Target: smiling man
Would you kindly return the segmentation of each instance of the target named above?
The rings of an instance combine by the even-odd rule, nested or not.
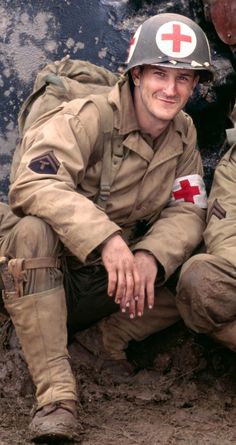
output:
[[[169,282],[176,269],[188,258],[202,239],[207,203],[202,174],[202,163],[196,147],[196,132],[191,118],[182,111],[196,84],[212,77],[209,46],[205,35],[199,26],[187,18],[177,14],[161,14],[148,19],[140,26],[132,39],[125,73],[110,92],[101,96],[113,121],[114,130],[111,139],[113,163],[105,156],[92,163],[97,146],[103,153],[102,118],[99,109],[91,98],[81,108],[81,99],[76,99],[63,105],[50,120],[39,119],[26,133],[22,143],[22,158],[10,189],[9,200],[13,211],[20,217],[1,239],[1,254],[9,258],[8,273],[15,283],[15,291],[5,289],[4,302],[14,324],[36,387],[37,405],[30,427],[33,440],[59,439],[71,439],[76,431],[76,386],[68,360],[67,343],[67,321],[71,331],[80,331],[78,338],[82,345],[95,350],[99,342],[103,352],[103,366],[108,367],[120,377],[122,373],[132,375],[133,368],[126,359],[125,350],[130,340],[140,340],[176,322],[179,316]],[[100,197],[99,187],[104,171],[101,166],[108,161],[108,180],[111,170],[116,172],[104,205]],[[92,339],[93,329],[84,329],[99,320]]]
[[[187,69],[172,68],[163,68],[151,65],[145,65],[133,68],[132,73],[132,79],[136,88],[134,90],[134,102],[137,118],[141,129],[148,133],[154,138],[158,137],[166,128],[170,122],[185,105],[191,94],[199,79],[199,75]]]

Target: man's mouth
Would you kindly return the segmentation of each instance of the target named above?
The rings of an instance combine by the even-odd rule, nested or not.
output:
[[[179,103],[177,102],[179,102],[177,98],[169,98],[163,97],[157,96],[159,97],[155,97],[159,100],[168,104],[174,105]]]

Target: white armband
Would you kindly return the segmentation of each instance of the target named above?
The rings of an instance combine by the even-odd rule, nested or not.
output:
[[[202,178],[199,174],[192,174],[194,175],[183,176],[176,179],[173,184],[171,201],[181,202],[190,202],[197,205],[201,208],[207,208],[207,197],[206,190],[204,182]]]

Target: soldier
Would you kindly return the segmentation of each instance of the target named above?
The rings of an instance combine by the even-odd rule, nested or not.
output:
[[[216,168],[212,187],[209,198],[208,214],[207,218],[208,224],[204,234],[204,238],[206,246],[206,253],[195,256],[186,263],[182,269],[178,286],[177,305],[186,325],[198,333],[207,334],[230,349],[236,352],[236,327],[235,320],[236,316],[235,295],[235,204],[234,194],[236,174],[235,166],[236,152],[235,138],[236,133],[235,128],[227,131],[229,141],[233,144],[221,160]],[[216,0],[204,0],[208,16],[212,20],[221,40],[230,46],[235,58],[236,32],[236,4],[231,0],[222,1]],[[232,105],[235,100],[235,86],[232,98]],[[234,111],[232,119],[236,116]]]
[[[67,322],[75,330],[82,329],[105,317],[99,324],[97,340],[101,339],[107,360],[121,371],[132,373],[133,369],[126,359],[125,350],[131,339],[140,340],[176,322],[179,316],[173,295],[166,282],[181,264],[188,258],[201,240],[205,224],[206,195],[202,175],[202,165],[199,153],[196,149],[196,132],[190,117],[182,110],[198,82],[204,82],[212,77],[208,40],[199,26],[184,16],[173,14],[160,14],[145,21],[137,30],[131,42],[125,75],[105,97],[114,121],[113,145],[118,141],[125,155],[113,181],[105,212],[96,201],[101,177],[101,160],[91,167],[90,160],[101,140],[101,117],[98,109],[91,100],[81,109],[79,98],[66,104],[49,121],[38,120],[26,133],[22,142],[24,154],[10,189],[9,198],[13,211],[21,217],[1,240],[1,254],[10,260],[2,265],[2,275],[5,282],[4,304],[12,319],[36,388],[37,405],[30,426],[31,437],[35,440],[73,439],[77,426],[76,413],[76,385],[68,359],[67,342]]]
[[[235,185],[235,154],[236,148],[235,143],[221,160],[216,168],[213,184],[210,194],[207,220],[208,224],[204,234],[206,249],[206,254],[197,255],[187,262],[182,269],[178,289],[177,303],[180,313],[188,326],[196,332],[207,334],[217,341],[222,343],[231,350],[236,351],[236,329],[235,318],[236,314],[235,299],[235,253],[234,249],[235,239],[234,221],[235,209],[234,189]],[[221,0],[204,0],[206,17],[213,22],[215,29],[222,41],[231,48],[235,63],[236,33],[236,4],[231,0],[219,1]],[[234,86],[231,104],[228,108],[230,113],[235,101],[235,78],[230,73]],[[235,141],[235,128],[227,131],[230,142]],[[234,120],[235,110],[231,115]]]
[[[235,0],[182,0],[178,2],[171,0],[167,2],[163,0],[149,1],[151,5],[147,7],[147,1],[130,0],[127,5],[130,5],[129,12],[132,16],[134,22],[144,14],[148,14],[155,7],[157,12],[180,13],[190,18],[197,23],[204,31],[209,41],[214,69],[214,79],[206,84],[198,84],[193,94],[185,106],[185,110],[192,118],[197,131],[197,137],[198,147],[202,158],[204,170],[204,180],[208,194],[210,191],[215,168],[221,158],[230,147],[226,137],[226,131],[233,134],[232,123],[230,115],[235,102],[236,86],[236,4]]]
[[[177,303],[180,313],[186,324],[197,333],[207,334],[232,350],[236,352],[236,302],[235,298],[236,282],[235,265],[236,267],[235,242],[236,233],[235,224],[236,205],[235,194],[236,170],[236,144],[234,144],[221,160],[216,169],[209,199],[208,224],[204,234],[204,238],[206,246],[206,253],[197,255],[188,260],[182,269],[178,286]]]

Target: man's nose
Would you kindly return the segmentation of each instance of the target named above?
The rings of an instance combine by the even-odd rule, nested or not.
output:
[[[176,93],[176,85],[175,80],[169,79],[166,83],[165,88],[164,86],[164,91],[166,95],[171,96],[175,95]]]

